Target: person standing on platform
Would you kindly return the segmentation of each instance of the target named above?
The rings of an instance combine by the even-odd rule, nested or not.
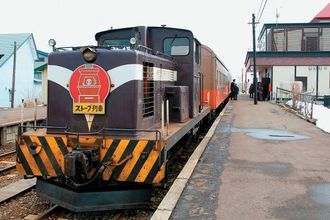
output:
[[[257,85],[257,100],[260,101],[264,101],[263,86],[261,82],[258,82]]]
[[[252,82],[249,88],[249,97],[252,98],[253,98],[254,90],[254,85]]]
[[[231,84],[231,101],[232,99],[237,100],[237,96],[239,91],[239,87],[237,85],[235,81],[236,81],[234,78]]]

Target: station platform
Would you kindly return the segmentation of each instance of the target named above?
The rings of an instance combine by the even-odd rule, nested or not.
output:
[[[22,112],[21,108],[15,108],[13,109],[0,109],[0,127],[11,126],[9,125],[18,124],[21,122],[21,116]],[[36,110],[36,111],[35,110],[35,108],[24,108],[23,111],[23,118],[24,122],[28,122],[33,121],[35,117],[35,113],[36,112],[36,117],[37,120],[45,119],[46,117],[47,111],[47,107],[45,106],[38,106]]]
[[[258,102],[256,106],[247,95],[240,95],[237,100],[231,100],[223,113],[217,120],[218,124],[214,125],[214,134],[208,134],[206,143],[200,143],[206,147],[200,150],[200,158],[193,155],[191,159],[193,163],[189,160],[186,166],[177,179],[151,219],[282,219],[330,219],[330,134],[324,132],[312,124],[283,109],[279,106],[268,102]]]
[[[0,109],[0,147],[6,145],[6,144],[15,142],[15,138],[18,130],[18,125],[21,124],[22,120],[25,125],[30,124],[30,125],[34,124],[35,119],[37,123],[41,123],[46,117],[47,111],[47,107],[45,106],[37,106],[37,108],[24,108],[22,113],[22,108],[6,109]]]

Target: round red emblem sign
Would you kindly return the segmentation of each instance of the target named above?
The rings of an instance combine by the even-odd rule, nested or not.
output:
[[[109,76],[107,72],[103,68],[98,65],[94,64],[84,64],[75,69],[72,74],[70,80],[69,84],[69,88],[70,94],[73,100],[73,113],[80,114],[105,114],[105,100],[108,95],[110,91],[111,86],[111,81]]]

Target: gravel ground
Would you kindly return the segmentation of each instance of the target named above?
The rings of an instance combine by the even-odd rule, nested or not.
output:
[[[7,152],[15,150],[15,143],[10,143],[4,146],[0,146],[0,155]]]
[[[15,171],[8,171],[10,172],[9,174],[0,176],[0,188],[4,187],[23,178],[22,176],[18,174],[18,172],[14,170]]]
[[[34,214],[34,215],[38,214],[44,210],[50,208],[52,204],[44,200],[43,200],[37,196],[35,191],[33,188],[33,190],[26,193],[16,198],[2,204],[0,204],[0,218],[1,220],[10,219],[22,219],[29,214]]]
[[[26,213],[37,214],[51,205],[47,202],[37,197],[35,190],[33,190],[26,193],[4,203],[0,204],[0,220],[13,219],[22,219],[28,214]],[[5,173],[0,176],[0,188],[4,187],[23,178],[16,170],[12,170]],[[0,146],[0,154],[15,150],[15,145],[16,144],[12,143],[5,146]],[[10,158],[6,157],[5,160],[14,162],[16,155],[10,157]]]

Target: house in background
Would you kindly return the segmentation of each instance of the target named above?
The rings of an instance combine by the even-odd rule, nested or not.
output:
[[[39,60],[38,53],[32,33],[23,33],[19,34],[0,34],[0,107],[11,107],[11,96],[14,67],[14,42],[16,42],[16,60],[15,64],[14,107],[22,103],[22,99],[27,102],[33,102],[36,98],[42,101],[43,94],[42,93],[42,80],[38,74],[35,74],[35,61]]]
[[[38,50],[37,49],[38,58],[39,59],[35,61],[34,70],[34,82],[37,83],[41,83],[42,85],[42,96],[39,101],[43,104],[47,104],[47,92],[48,86],[47,77],[47,73],[48,53]]]
[[[256,53],[256,69],[259,80],[263,84],[264,92],[264,96],[268,95],[276,92],[276,87],[280,87],[285,89],[289,89],[290,83],[294,81],[300,81],[302,86],[300,90],[310,92],[314,95],[319,95],[321,96],[330,94],[330,3],[325,8],[308,23],[286,23],[264,24],[258,39],[258,50]],[[246,57],[245,64],[246,71],[251,73],[253,70],[253,52],[248,52]]]

